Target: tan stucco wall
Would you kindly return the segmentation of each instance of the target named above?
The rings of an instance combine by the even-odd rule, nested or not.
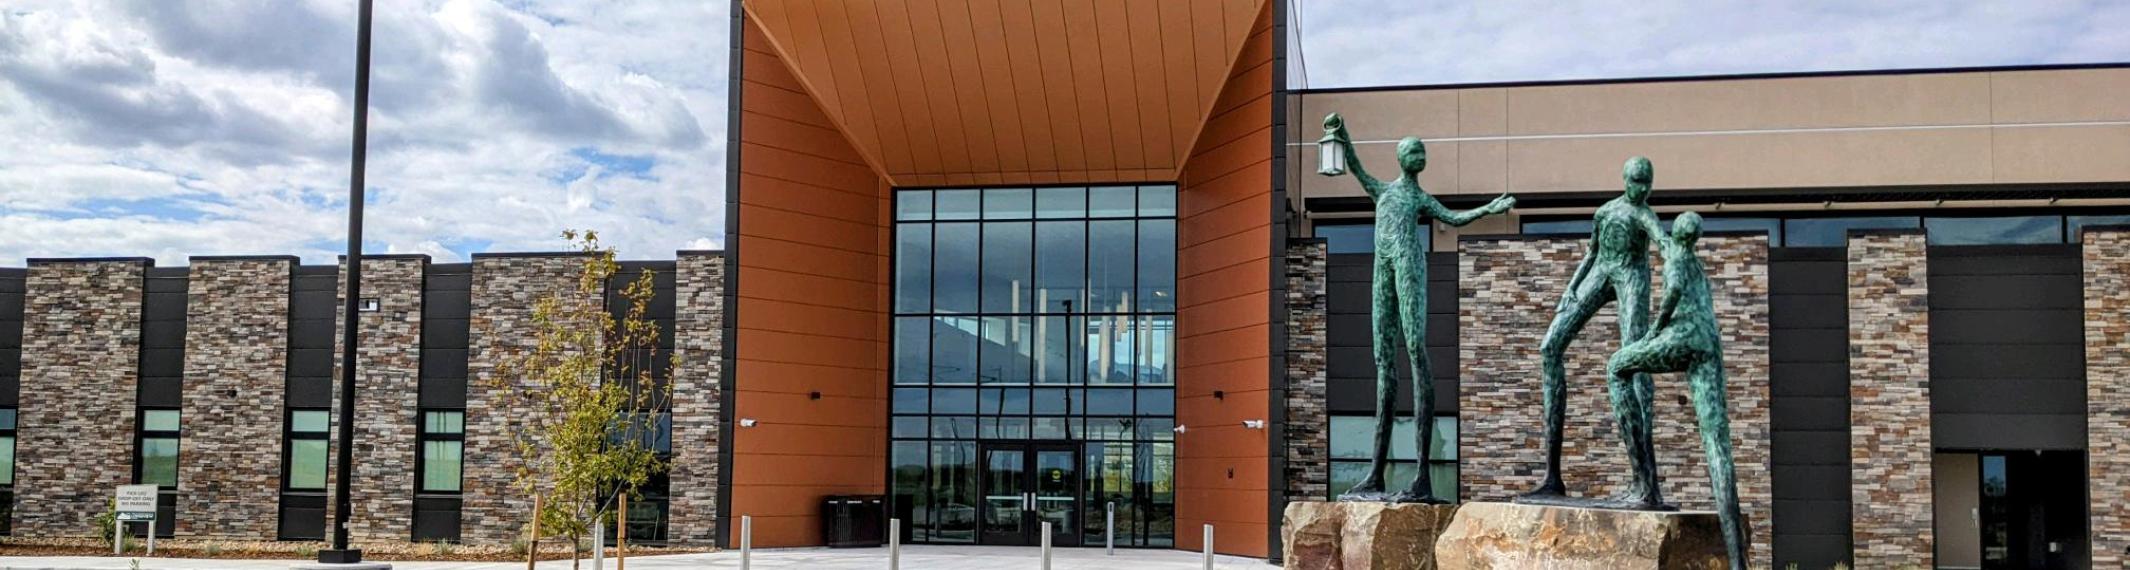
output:
[[[1429,139],[1430,163],[1421,183],[1435,195],[1617,191],[1621,161],[1638,153],[1655,161],[1658,191],[2130,182],[2130,77],[2130,68],[1834,76],[1296,94],[1291,109],[1289,186],[1302,198],[1361,195],[1352,179],[1315,176],[1317,125],[1326,112],[1341,111],[1373,175],[1395,176],[1394,143],[1407,134]]]

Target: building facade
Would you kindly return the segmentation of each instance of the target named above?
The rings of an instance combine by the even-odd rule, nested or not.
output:
[[[726,249],[626,265],[658,276],[652,312],[680,359],[659,445],[673,467],[629,513],[633,537],[676,544],[732,545],[746,515],[757,547],[820,544],[820,500],[835,495],[881,495],[913,544],[1032,544],[1049,521],[1057,544],[1199,549],[1206,524],[1220,553],[1276,558],[1284,504],[1335,497],[1364,473],[1375,397],[1368,318],[1373,206],[1350,177],[1317,176],[1318,120],[1342,112],[1365,164],[1387,175],[1398,137],[1429,141],[1422,186],[1458,210],[1510,192],[1519,208],[1463,228],[1432,227],[1427,342],[1438,397],[1430,463],[1418,464],[1417,444],[1393,447],[1398,482],[1428,469],[1442,497],[1503,501],[1538,477],[1538,345],[1599,205],[1620,192],[1619,164],[1640,154],[1656,164],[1654,207],[1664,219],[1691,210],[1707,218],[1702,249],[1722,326],[1739,480],[1760,566],[2109,568],[2130,560],[2130,365],[2130,292],[2130,66],[2075,66],[1304,90],[1285,85],[1285,1],[907,2],[741,1],[734,12]],[[327,526],[340,270],[284,257],[198,257],[179,269],[140,259],[35,260],[0,277],[0,487],[13,536],[83,535],[115,484],[164,484],[165,536],[316,540]],[[359,356],[353,527],[359,541],[509,542],[526,501],[508,491],[494,383],[500,361],[523,340],[539,295],[570,290],[572,257],[498,253],[455,264],[399,255],[367,258]],[[1603,396],[1602,359],[1619,343],[1609,308],[1572,349],[1566,479],[1577,494],[1608,494],[1626,478]],[[1689,509],[1709,506],[1704,469],[1681,378],[1659,375],[1656,432],[1667,495]],[[1399,389],[1397,442],[1412,441],[1411,396]]]

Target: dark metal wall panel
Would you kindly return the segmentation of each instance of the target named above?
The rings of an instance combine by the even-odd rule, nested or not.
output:
[[[1329,254],[1327,264],[1327,349],[1328,411],[1333,414],[1372,414],[1375,406],[1371,313],[1372,254]],[[1433,371],[1437,414],[1456,414],[1459,385],[1457,260],[1455,252],[1429,253],[1428,272],[1429,293],[1427,351]],[[1412,411],[1410,362],[1401,351],[1397,368],[1401,381],[1397,386],[1395,410],[1402,415]]]
[[[1929,253],[1932,432],[1935,447],[1968,450],[2082,449],[2086,448],[2082,261],[2077,245],[2029,245],[2017,246],[1931,247]]]
[[[23,317],[26,271],[21,269],[0,269],[0,407],[13,407],[18,406],[21,364],[20,350],[23,330]]]
[[[1794,562],[1805,568],[1824,568],[1848,560],[1851,549],[1847,337],[1847,268],[1844,248],[1777,248],[1770,251],[1770,330],[1772,474],[1775,503],[1773,513],[1775,567]]]
[[[335,340],[337,336],[336,317],[338,309],[338,265],[298,266],[291,284],[289,346],[290,350],[286,383],[286,405],[291,408],[330,408],[334,384]]]
[[[180,406],[184,364],[185,326],[189,272],[187,267],[151,267],[146,270],[144,285],[142,335],[139,358],[139,373],[138,406],[144,408],[175,408]]]
[[[422,408],[463,408],[466,402],[471,280],[472,264],[431,264],[426,266],[423,287],[421,347],[418,406]]]

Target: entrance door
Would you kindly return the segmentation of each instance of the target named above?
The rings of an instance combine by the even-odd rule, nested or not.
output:
[[[983,488],[984,500],[981,543],[996,545],[1035,545],[1040,543],[1040,522],[1052,523],[1052,544],[1062,546],[1077,545],[1079,515],[1077,454],[1071,444],[1029,443],[986,443],[983,449]]]
[[[1979,568],[1984,570],[2086,567],[2087,557],[2084,458],[2080,451],[2014,451],[1940,452],[1934,458],[1939,568]]]

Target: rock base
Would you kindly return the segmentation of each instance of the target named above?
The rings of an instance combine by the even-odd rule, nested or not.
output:
[[[1284,569],[1291,570],[1431,570],[1437,568],[1434,553],[1436,537],[1448,527],[1460,508],[1456,505],[1400,504],[1361,502],[1312,502],[1291,502],[1285,511],[1282,529]]]
[[[1729,567],[1720,522],[1714,512],[1668,512],[1632,511],[1495,503],[1472,503],[1464,505],[1453,522],[1437,538],[1434,555],[1437,567],[1446,570],[1534,569],[1583,570],[1687,570],[1724,569]]]

